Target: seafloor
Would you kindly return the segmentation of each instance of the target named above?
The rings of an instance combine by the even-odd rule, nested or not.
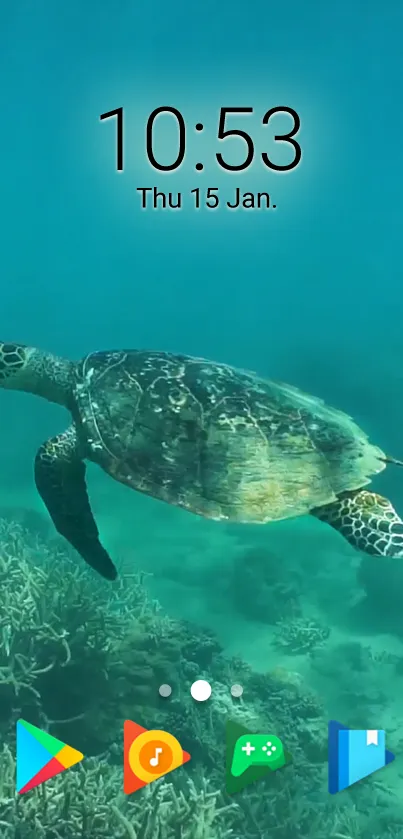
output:
[[[0,511],[0,732],[3,748],[0,757],[0,839],[329,839],[387,839],[403,837],[402,771],[398,759],[384,770],[334,797],[327,792],[327,723],[332,717],[355,728],[386,729],[388,748],[399,754],[403,727],[403,632],[401,620],[403,561],[363,558],[324,525],[309,519],[267,527],[220,526],[143,498],[101,480],[94,489],[94,505],[105,541],[121,570],[120,582],[113,586],[96,577],[54,532],[40,505],[33,509],[31,495],[11,499]],[[130,797],[122,792],[122,729],[126,718],[171,731],[192,755],[191,763]],[[230,798],[224,791],[225,725],[227,719],[238,720],[253,729],[278,733],[294,757],[290,767]],[[15,721],[22,716],[85,753],[83,763],[26,795],[15,795]],[[211,699],[201,705],[190,699],[189,687],[196,678],[207,678],[213,689]],[[236,682],[244,686],[243,700],[232,700],[229,687]],[[168,682],[174,690],[169,700],[159,698],[158,686]]]

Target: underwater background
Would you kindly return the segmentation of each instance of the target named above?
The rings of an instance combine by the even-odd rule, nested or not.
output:
[[[292,383],[352,415],[377,445],[403,460],[403,296],[401,292],[401,190],[403,167],[400,46],[403,10],[397,2],[286,3],[140,3],[17,2],[0,7],[1,133],[1,339],[31,344],[74,359],[96,349],[128,347],[168,350],[208,357]],[[118,590],[99,580],[55,533],[33,485],[33,459],[39,443],[67,427],[67,412],[27,394],[0,391],[0,533],[1,537],[0,732],[4,743],[0,784],[0,836],[11,839],[187,837],[193,839],[275,837],[279,839],[403,836],[402,778],[403,672],[403,563],[362,557],[322,523],[304,518],[264,527],[217,525],[128,491],[91,466],[88,471],[92,504],[105,545],[123,574]],[[257,157],[247,172],[232,174],[218,169],[214,154],[220,150],[237,163],[236,140],[220,149],[216,135],[220,107],[254,107],[254,114],[241,125],[253,135],[257,151],[268,143],[261,116],[275,104],[296,108],[301,120],[302,163],[287,175],[267,171]],[[223,791],[224,729],[227,717],[278,729],[295,755],[294,765],[275,784],[262,782],[229,802]],[[47,785],[48,805],[34,792],[15,803],[12,772],[14,723],[21,714],[90,755],[90,763]],[[129,800],[121,795],[121,738],[125,718],[172,731],[195,757],[193,774],[184,768]],[[396,762],[383,773],[332,799],[327,792],[326,722],[333,717],[350,726],[385,730]],[[141,211],[137,187],[155,186],[168,192],[215,186],[230,201],[234,190],[271,192],[276,211],[209,210]],[[179,107],[187,123],[187,152],[181,169],[168,175],[151,170],[145,156],[145,126],[151,110],[162,105]],[[115,171],[115,124],[98,120],[101,113],[125,106],[125,171]],[[372,485],[403,511],[403,470],[390,466]],[[169,163],[176,154],[176,126],[166,117],[156,129],[155,155]],[[211,712],[190,702],[189,686],[198,675],[212,682]],[[175,685],[174,698],[161,703],[157,691],[162,680]],[[244,685],[243,703],[232,703],[228,689],[235,680]],[[206,128],[201,136],[193,128],[199,120]],[[179,811],[183,789],[189,808]],[[170,823],[171,798],[178,804]]]

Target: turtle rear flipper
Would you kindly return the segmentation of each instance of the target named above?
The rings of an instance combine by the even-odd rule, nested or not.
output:
[[[361,489],[361,490],[343,492],[336,501],[311,511],[313,515],[329,524],[338,531],[356,548],[368,554],[389,557],[403,557],[403,522],[388,499],[376,493]]]
[[[46,506],[58,532],[67,539],[89,565],[106,579],[113,580],[117,577],[117,571],[108,554],[99,541],[98,529],[93,517],[88,497],[85,479],[85,465],[79,454],[75,429],[72,425],[67,431],[45,442],[38,450],[35,462],[35,479],[37,488]]]

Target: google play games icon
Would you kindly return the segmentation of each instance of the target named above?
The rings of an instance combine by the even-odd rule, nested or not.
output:
[[[19,794],[26,793],[78,763],[83,759],[84,755],[80,752],[33,725],[20,719],[17,723],[17,768],[16,789]]]

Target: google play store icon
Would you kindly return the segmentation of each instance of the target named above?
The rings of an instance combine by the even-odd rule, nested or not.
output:
[[[29,791],[81,761],[85,755],[33,725],[20,719],[17,723],[17,767],[16,790],[21,794]]]

